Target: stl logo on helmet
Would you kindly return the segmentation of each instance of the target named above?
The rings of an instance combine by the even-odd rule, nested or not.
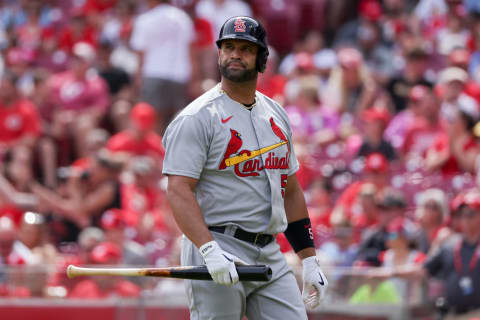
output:
[[[246,29],[245,20],[239,18],[235,20],[234,25],[235,32],[246,32]]]

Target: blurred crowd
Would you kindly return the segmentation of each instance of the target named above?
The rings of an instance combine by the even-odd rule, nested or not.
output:
[[[166,178],[160,174],[164,152],[160,137],[175,113],[218,82],[216,37],[223,22],[231,16],[242,15],[258,17],[267,30],[270,49],[266,72],[259,75],[258,90],[285,106],[292,125],[295,151],[301,165],[297,174],[306,195],[320,256],[326,265],[352,267],[391,267],[423,264],[456,240],[480,227],[480,202],[476,202],[480,165],[480,3],[474,0],[178,0],[169,1],[155,0],[1,0],[0,13],[0,266],[54,265],[57,271],[47,280],[43,291],[10,290],[4,282],[0,296],[62,295],[72,297],[138,296],[139,286],[129,281],[115,282],[105,279],[98,284],[84,279],[71,285],[62,274],[67,264],[153,265],[160,266],[178,264],[178,232],[165,199]],[[287,256],[291,249],[281,234],[278,240]],[[432,275],[453,266],[437,266]],[[477,292],[480,288],[480,279],[473,279]]]

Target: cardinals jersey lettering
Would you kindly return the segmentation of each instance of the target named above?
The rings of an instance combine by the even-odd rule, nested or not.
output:
[[[291,143],[291,131],[287,116],[283,108],[274,101],[256,91],[256,104],[251,111],[232,99],[217,85],[187,106],[171,123],[164,134],[163,142],[166,152],[163,167],[163,173],[169,175],[180,175],[198,179],[195,195],[203,214],[206,224],[210,226],[234,224],[249,232],[279,233],[285,230],[287,223],[283,200],[287,177],[298,171],[298,165]]]

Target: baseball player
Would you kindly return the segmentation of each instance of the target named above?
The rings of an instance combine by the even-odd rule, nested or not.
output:
[[[274,101],[256,91],[257,74],[264,71],[269,53],[264,29],[259,22],[249,17],[234,17],[227,20],[221,29],[217,45],[219,49],[218,63],[222,76],[221,82],[187,106],[168,126],[163,139],[166,150],[163,171],[168,177],[168,198],[177,223],[184,234],[181,259],[183,265],[205,264],[214,281],[186,281],[191,319],[241,319],[246,316],[250,319],[307,319],[305,304],[312,308],[317,307],[325,293],[328,283],[316,258],[311,226],[302,191],[295,175],[298,165],[292,145],[290,125],[284,109]],[[303,299],[293,274],[280,250],[274,236],[283,231],[303,264]],[[239,282],[235,264],[265,264],[272,267],[273,275],[269,282]]]

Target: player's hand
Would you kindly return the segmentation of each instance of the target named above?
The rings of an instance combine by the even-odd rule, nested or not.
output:
[[[205,261],[208,270],[213,279],[216,283],[229,286],[235,284],[239,281],[239,277],[236,269],[235,264],[241,264],[245,265],[246,263],[241,260],[237,257],[231,254],[226,252],[220,248],[216,241],[210,241],[201,246],[199,250]]]
[[[328,282],[320,267],[319,261],[315,256],[311,256],[302,260],[303,268],[303,286],[302,297],[305,305],[312,309],[318,307],[326,292],[328,286]]]

